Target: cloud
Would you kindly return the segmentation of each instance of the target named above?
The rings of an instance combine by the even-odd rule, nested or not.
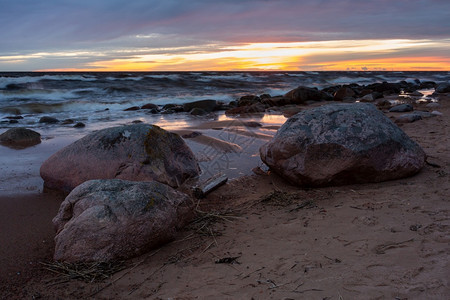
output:
[[[231,0],[223,1],[201,0],[135,0],[131,1],[119,0],[0,0],[0,57],[30,55],[30,59],[3,59],[0,63],[0,69],[4,66],[1,62],[11,65],[20,61],[24,66],[32,61],[33,66],[49,64],[55,66],[64,62],[73,64],[78,59],[78,65],[95,63],[101,54],[105,60],[128,59],[147,54],[178,54],[198,52],[219,52],[228,47],[260,42],[291,42],[371,39],[375,40],[404,39],[418,40],[422,39],[441,40],[450,38],[450,0],[341,0]],[[60,57],[50,63],[51,54],[36,59],[36,53],[84,52],[89,53],[81,57]],[[426,51],[446,52],[440,47],[429,46]]]
[[[395,1],[379,0],[351,1],[309,0],[298,1],[282,0],[275,1],[253,0],[212,1],[202,0],[135,0],[131,1],[119,0],[76,1],[72,0],[53,1],[49,0],[0,0],[0,27],[9,29],[0,31],[0,40],[9,42],[0,44],[0,51],[13,51],[23,49],[90,47],[95,44],[135,35],[169,34],[194,40],[230,42],[288,41],[373,38],[428,38],[449,36],[450,28],[450,1],[399,0]]]

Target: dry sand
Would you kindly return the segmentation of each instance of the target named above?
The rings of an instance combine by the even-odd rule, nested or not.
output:
[[[450,179],[450,97],[441,98],[440,116],[402,125],[402,129],[423,147],[431,162],[417,176],[388,182],[303,190],[287,184],[274,174],[246,176],[231,181],[211,194],[199,203],[199,220],[180,233],[178,239],[150,253],[126,262],[127,268],[104,281],[88,283],[64,278],[42,269],[38,261],[49,261],[53,250],[51,220],[57,209],[58,197],[31,200],[22,197],[17,204],[1,208],[1,290],[2,299],[245,299],[449,299],[450,255]]]

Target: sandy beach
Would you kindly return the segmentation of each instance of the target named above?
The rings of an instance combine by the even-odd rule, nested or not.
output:
[[[257,119],[263,126],[256,128],[240,124],[234,126],[221,120],[205,121],[169,129],[188,136],[194,131],[201,131],[204,137],[184,138],[197,154],[206,145],[212,145],[208,137],[219,139],[226,133],[246,138],[223,144],[212,143],[224,153],[235,153],[228,168],[236,168],[234,178],[199,202],[196,219],[173,242],[140,257],[124,262],[124,269],[103,281],[86,282],[68,278],[46,270],[43,264],[52,262],[54,232],[51,221],[65,195],[34,192],[28,194],[1,196],[0,202],[0,299],[280,299],[445,299],[450,297],[449,277],[450,207],[449,197],[450,179],[450,96],[440,96],[438,110],[442,115],[401,125],[402,129],[423,148],[428,157],[428,163],[419,174],[412,177],[388,182],[309,189],[300,189],[285,182],[273,173],[251,174],[251,169],[258,166],[257,160],[239,160],[235,147],[241,147],[249,156],[274,133],[281,120]],[[423,104],[416,104],[416,110],[425,109]],[[244,141],[253,141],[247,148]]]

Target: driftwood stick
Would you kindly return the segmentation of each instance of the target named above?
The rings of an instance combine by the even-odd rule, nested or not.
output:
[[[211,192],[215,189],[224,184],[227,182],[228,178],[225,174],[219,173],[218,173],[204,182],[195,187],[193,190],[195,197],[200,198],[204,198],[207,194]]]

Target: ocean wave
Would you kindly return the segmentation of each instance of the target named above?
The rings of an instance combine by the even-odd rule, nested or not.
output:
[[[151,74],[153,75],[148,75],[144,76],[144,78],[157,79],[164,79],[175,80],[179,80],[181,78],[179,74]]]
[[[5,102],[30,101],[34,101],[41,100],[46,102],[48,101],[52,102],[59,101],[63,101],[69,99],[76,99],[80,97],[79,90],[61,90],[39,89],[24,89],[22,90],[15,90],[11,91],[7,90],[0,90],[0,101]]]
[[[58,81],[64,80],[69,81],[97,81],[97,76],[86,74],[88,75],[47,75],[25,76],[0,76],[0,89],[5,89],[9,86],[15,85],[20,86],[27,88],[27,85],[47,80]]]
[[[360,84],[365,84],[373,82],[373,79],[364,77],[353,77],[341,76],[343,77],[339,77],[332,79],[328,80],[328,83],[333,84],[340,84],[338,85],[347,84],[351,84],[355,83]]]
[[[129,80],[134,81],[138,81],[142,80],[145,76],[123,76],[115,77],[109,76],[111,77],[106,77],[105,80],[112,81],[124,81]]]

